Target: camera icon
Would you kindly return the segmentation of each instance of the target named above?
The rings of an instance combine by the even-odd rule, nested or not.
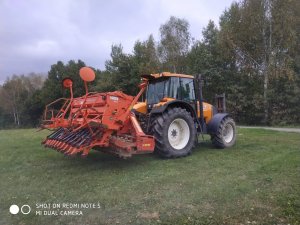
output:
[[[10,206],[9,211],[12,215],[15,215],[19,213],[20,210],[22,214],[26,215],[30,213],[31,212],[31,208],[30,206],[26,204],[21,206],[21,208],[19,208],[19,206],[14,204]]]

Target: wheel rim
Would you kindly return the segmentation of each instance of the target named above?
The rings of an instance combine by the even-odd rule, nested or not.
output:
[[[168,129],[168,139],[170,144],[174,149],[179,150],[183,149],[188,143],[190,136],[190,129],[186,121],[182,119],[177,118],[171,123]]]
[[[232,141],[234,134],[234,129],[232,125],[230,124],[226,124],[223,130],[222,135],[223,133],[223,138],[226,143],[230,143]]]

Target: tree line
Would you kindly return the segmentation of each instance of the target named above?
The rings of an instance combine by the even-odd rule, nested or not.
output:
[[[201,74],[204,80],[203,91],[204,99],[213,104],[215,94],[226,93],[227,108],[239,124],[264,124],[271,125],[300,124],[300,41],[300,2],[296,0],[242,0],[234,3],[220,15],[219,27],[211,20],[202,31],[202,38],[198,40],[192,37],[189,30],[189,21],[180,18],[172,17],[159,27],[160,36],[158,41],[151,34],[145,41],[137,40],[131,53],[125,53],[121,44],[112,45],[110,57],[105,63],[105,70],[95,69],[96,75],[96,80],[89,84],[91,90],[101,92],[117,90],[121,90],[130,95],[135,95],[138,91],[137,85],[140,81],[140,75],[165,71],[189,74]],[[35,126],[39,124],[44,107],[48,103],[63,96],[68,97],[69,93],[61,87],[61,81],[68,76],[74,80],[74,95],[79,96],[85,93],[83,84],[78,74],[80,68],[86,65],[82,60],[71,60],[65,64],[60,61],[52,65],[47,76],[33,73],[26,76],[11,76],[0,88],[0,127],[14,127]]]

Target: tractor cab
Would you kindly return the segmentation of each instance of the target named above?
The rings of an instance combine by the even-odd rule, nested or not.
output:
[[[187,102],[194,105],[196,99],[195,95],[194,78],[193,76],[180,74],[174,74],[165,72],[160,74],[143,75],[142,77],[148,79],[148,84],[146,92],[146,96],[147,110],[149,112],[155,107],[163,105],[168,102],[176,100],[183,101]]]
[[[171,100],[175,100],[175,99],[184,101],[191,102],[191,103],[195,101],[194,81],[193,78],[175,76],[173,77],[162,77],[154,80],[150,80],[148,86],[146,94],[146,98],[147,102],[149,108],[151,108],[156,104],[167,99]]]

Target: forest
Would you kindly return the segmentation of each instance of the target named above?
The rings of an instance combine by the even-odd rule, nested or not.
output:
[[[223,12],[219,19],[219,25],[210,20],[202,32],[202,37],[191,37],[189,22],[185,19],[172,16],[159,27],[159,38],[157,41],[151,33],[146,40],[136,40],[131,53],[124,52],[122,44],[112,45],[110,58],[106,60],[104,71],[94,67],[96,74],[96,80],[89,84],[89,90],[100,92],[119,90],[131,95],[136,95],[141,74],[157,73],[165,71],[194,75],[201,74],[203,79],[203,94],[206,101],[214,103],[215,94],[225,93],[227,109],[239,124],[258,125],[300,125],[300,0],[242,0],[233,3],[230,7]],[[79,59],[73,59],[66,63],[58,61],[51,65],[47,75],[32,73],[24,75],[12,75],[0,87],[0,128],[38,127],[45,105],[62,96],[69,97],[69,92],[63,89],[61,83],[64,78],[69,77],[74,81],[74,95],[79,96],[85,93],[84,86],[79,76],[79,69],[84,66],[90,66]]]

